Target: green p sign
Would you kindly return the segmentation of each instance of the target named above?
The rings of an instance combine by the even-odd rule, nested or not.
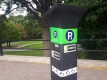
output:
[[[60,28],[50,27],[51,37],[51,41],[52,43],[61,44],[73,43],[77,43],[77,28],[68,29],[64,29]]]

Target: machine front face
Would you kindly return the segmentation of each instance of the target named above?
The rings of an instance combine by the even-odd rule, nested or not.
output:
[[[77,80],[77,43],[76,45],[77,41],[77,28],[64,29],[62,28],[50,27],[51,41],[51,74],[52,80]]]
[[[51,54],[51,80],[77,80],[77,36],[78,38],[77,33],[77,29],[79,21],[81,17],[86,11],[86,9],[84,8],[70,5],[60,4],[54,4],[51,8],[51,9],[46,12],[42,18],[43,21],[50,25],[50,36],[51,46],[50,50]]]

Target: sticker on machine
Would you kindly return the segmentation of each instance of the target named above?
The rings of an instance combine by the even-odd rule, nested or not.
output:
[[[72,52],[76,51],[76,44],[73,44],[69,45],[64,45],[64,53]]]
[[[58,70],[56,67],[52,66],[52,71],[57,75],[60,77],[64,77],[77,73],[77,67],[76,67],[62,71]]]
[[[51,53],[52,57],[58,60],[60,60],[60,53],[59,53],[55,51],[51,50]]]

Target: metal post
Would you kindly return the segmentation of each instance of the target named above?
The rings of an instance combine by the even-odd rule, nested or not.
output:
[[[50,34],[51,46],[50,51],[51,49],[51,80],[77,80],[77,35],[78,27],[77,29],[79,21],[82,15],[85,13],[86,9],[84,8],[73,6],[62,4],[55,4],[55,6],[54,4],[48,12],[47,10],[47,12],[42,18],[44,21],[45,22],[50,25]]]
[[[0,39],[0,56],[3,56],[2,47],[2,41]]]
[[[11,41],[9,41],[9,47],[10,49],[10,45]]]

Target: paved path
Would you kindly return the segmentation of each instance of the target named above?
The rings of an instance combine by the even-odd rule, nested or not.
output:
[[[9,52],[20,51],[30,51],[27,49],[3,49],[3,52]]]
[[[8,56],[4,55],[6,56],[0,56],[0,80],[51,80],[50,73],[50,58],[48,57],[41,57],[25,56]],[[107,61],[95,60],[82,60],[78,59],[78,75],[78,80],[107,80]],[[79,66],[89,66],[87,67],[92,66],[94,66],[94,68],[87,68],[87,69],[84,67],[85,68],[80,68]],[[106,67],[106,69],[103,69],[103,68],[99,70],[98,68],[96,71],[95,66],[100,66],[100,69],[102,65],[102,67]]]
[[[7,61],[0,61],[0,80],[51,80],[50,73],[50,66],[45,64],[40,64],[27,62],[23,62]],[[78,80],[107,80],[107,71],[102,71],[90,69],[78,69]]]

